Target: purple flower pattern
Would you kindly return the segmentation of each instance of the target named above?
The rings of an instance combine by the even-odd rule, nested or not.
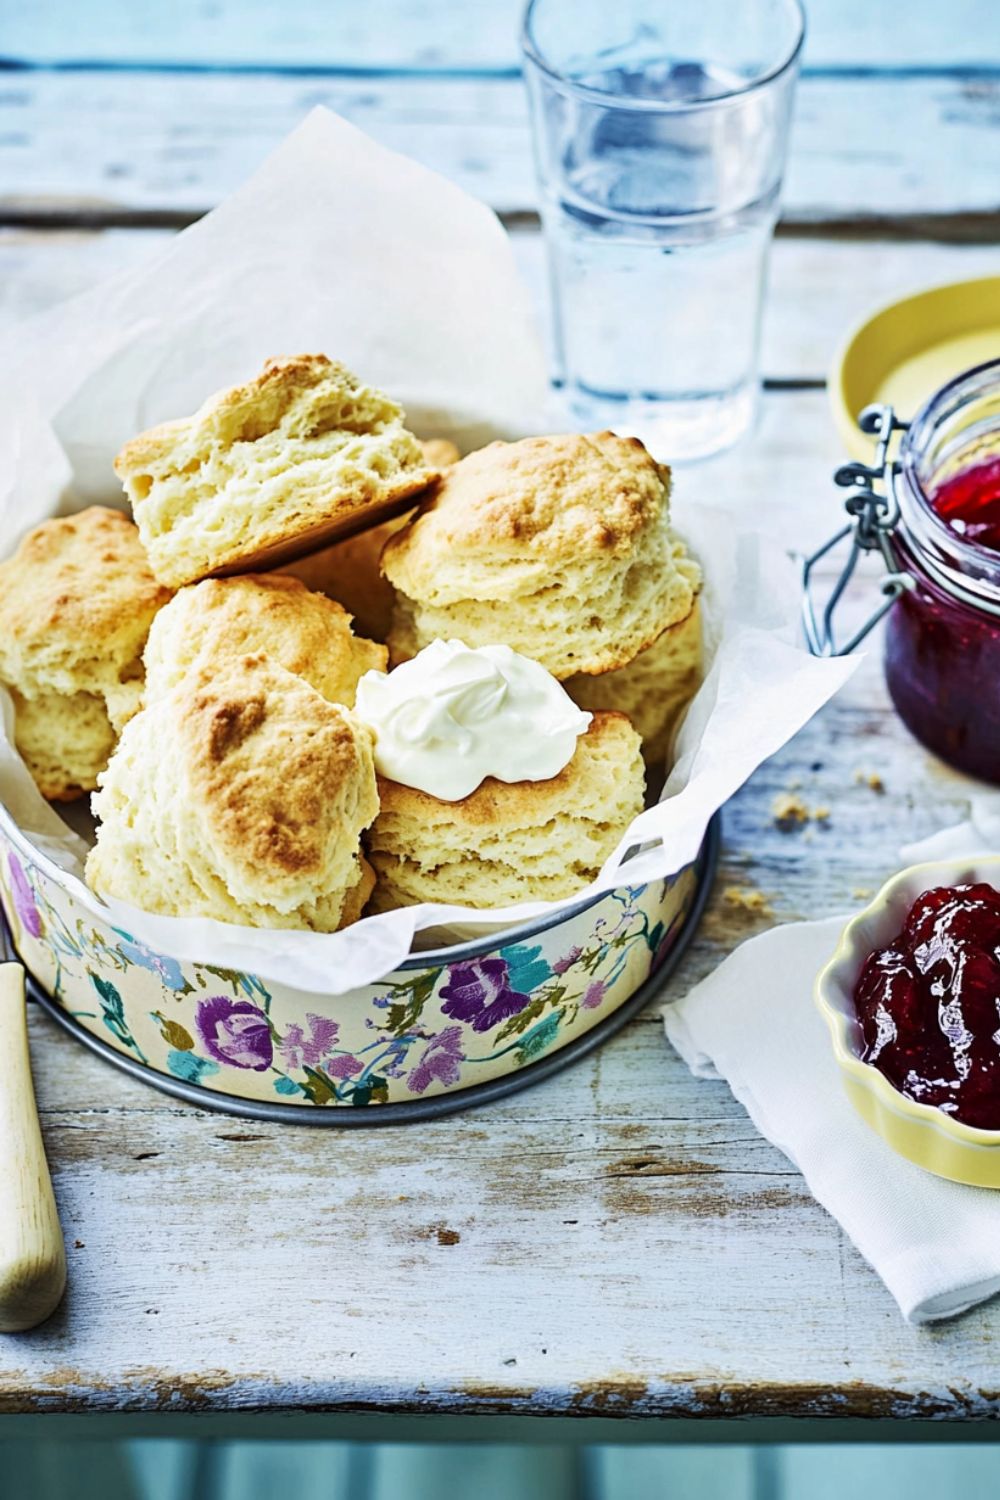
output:
[[[11,888],[14,907],[25,932],[37,940],[41,935],[42,929],[41,918],[36,905],[34,894],[23,867],[18,859],[12,852],[8,854],[8,863],[11,879]]]
[[[602,981],[594,981],[588,985],[580,1001],[581,1008],[588,1010],[598,1008],[603,1001],[608,987]]]
[[[570,970],[580,957],[582,953],[582,947],[574,946],[562,957],[554,961],[551,966],[553,973],[560,976],[564,975]]]
[[[234,1001],[226,996],[218,995],[200,1001],[196,1009],[195,1024],[204,1048],[216,1061],[239,1068],[264,1071],[270,1068],[273,1060],[273,1045],[269,1023],[263,1011],[248,1001]]]
[[[458,1083],[463,1059],[461,1043],[462,1027],[455,1025],[446,1028],[430,1039],[416,1065],[410,1072],[407,1079],[408,1088],[415,1093],[424,1093],[434,1080],[444,1087],[451,1087]]]
[[[346,1053],[327,1060],[326,1071],[330,1077],[344,1079],[352,1078],[363,1071],[363,1065],[357,1057]]]
[[[457,1020],[468,1022],[476,1032],[486,1032],[523,1010],[529,1004],[530,996],[510,989],[508,963],[500,958],[484,958],[453,964],[449,970],[449,982],[439,990],[445,1002],[441,1007],[442,1013]]]
[[[308,1012],[305,1020],[309,1029],[308,1036],[301,1025],[294,1023],[289,1026],[280,1045],[281,1055],[290,1068],[297,1069],[304,1067],[318,1068],[322,1066],[336,1042],[339,1034],[339,1025],[336,1021]]]

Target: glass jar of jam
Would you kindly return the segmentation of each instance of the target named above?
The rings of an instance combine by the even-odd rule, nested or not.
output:
[[[874,464],[848,464],[837,471],[836,480],[853,491],[846,502],[850,523],[805,564],[805,622],[810,648],[819,655],[839,654],[853,649],[883,615],[887,615],[884,658],[887,687],[897,711],[915,737],[955,768],[1000,785],[1000,363],[998,359],[961,375],[933,395],[909,424],[899,421],[890,407],[870,407],[860,415],[860,426],[878,440]],[[834,611],[861,552],[880,551],[886,565],[882,605],[845,645],[836,645],[833,628]],[[813,569],[838,541],[850,537],[851,555],[821,618],[816,613],[809,590]],[[889,457],[897,431],[902,434],[897,456]]]

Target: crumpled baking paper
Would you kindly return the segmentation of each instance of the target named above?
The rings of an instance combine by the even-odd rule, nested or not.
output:
[[[417,434],[450,436],[466,450],[495,438],[551,428],[543,353],[505,232],[489,209],[428,169],[384,149],[332,113],[316,109],[240,190],[146,264],[23,323],[0,344],[0,449],[8,458],[0,484],[0,555],[6,555],[25,531],[48,516],[97,502],[122,503],[111,460],[125,440],[155,422],[188,413],[215,389],[251,376],[269,355],[326,352],[401,399]],[[758,765],[796,733],[848,678],[857,661],[816,661],[796,646],[797,578],[790,562],[753,534],[734,534],[731,517],[684,505],[682,476],[674,519],[704,567],[707,676],[684,722],[663,800],[636,819],[588,893],[668,877],[696,857],[710,819]],[[430,903],[368,918],[337,934],[270,931],[144,913],[117,901],[106,905],[81,882],[87,823],[75,812],[76,833],[40,798],[11,744],[12,705],[1,692],[0,797],[43,859],[58,865],[82,906],[177,959],[208,961],[311,992],[340,993],[385,976],[410,952],[417,934],[478,935],[553,911],[565,903],[531,903],[487,912]]]

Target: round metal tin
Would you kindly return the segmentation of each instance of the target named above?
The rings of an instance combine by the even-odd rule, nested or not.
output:
[[[378,983],[340,995],[307,994],[208,964],[188,964],[150,950],[125,932],[94,920],[47,861],[34,862],[28,843],[6,816],[0,818],[0,894],[34,998],[79,1041],[133,1075],[187,1102],[259,1120],[353,1127],[431,1118],[505,1095],[540,1080],[599,1046],[637,1012],[679,959],[701,917],[717,858],[720,819],[713,820],[697,860],[668,879],[603,893],[538,921],[454,947],[413,955]]]

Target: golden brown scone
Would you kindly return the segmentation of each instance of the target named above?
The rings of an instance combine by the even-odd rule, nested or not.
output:
[[[207,917],[249,926],[332,931],[356,918],[372,880],[360,852],[360,833],[375,817],[378,806],[371,734],[346,708],[329,702],[302,680],[259,653],[233,657],[193,671],[170,692],[154,701],[128,724],[92,801],[101,826],[86,865],[87,882],[102,896],[118,898],[153,913]]]
[[[386,541],[410,519],[408,512],[286,566],[280,571],[300,579],[309,588],[323,593],[341,603],[354,618],[359,631],[377,641],[385,641],[391,626],[394,590],[380,571],[380,557]],[[426,461],[433,470],[441,470],[458,461],[461,456],[456,445],[447,439],[435,438],[420,442]]]
[[[194,416],[160,425],[129,441],[115,461],[156,576],[174,588],[217,573],[264,570],[329,541],[332,529],[366,512],[373,522],[425,487],[434,476],[415,437],[405,429],[402,410],[395,402],[321,354],[267,360],[259,377],[210,397]]]
[[[701,579],[699,570],[669,526],[670,470],[656,464],[637,439],[620,438],[608,432],[587,436],[575,434],[492,444],[445,471],[408,525],[389,541],[382,555],[382,570],[398,592],[389,646],[394,663],[408,658],[434,639],[458,639],[470,646],[501,643],[535,659],[561,680],[580,672],[598,673],[622,666],[652,642],[665,626],[688,614]]]
[[[461,455],[460,451],[456,444],[448,439],[438,437],[420,440],[420,445],[423,451],[428,466],[436,470],[442,470],[460,461]]]
[[[26,699],[14,688],[9,688],[15,709],[15,744],[42,795],[50,801],[71,801],[94,789],[99,774],[107,765],[117,737],[108,715],[104,699],[97,695],[86,693],[71,694],[44,693]]]
[[[429,900],[486,908],[533,900],[555,900],[574,895],[594,878],[643,804],[644,770],[639,737],[623,714],[596,712],[569,765],[551,780],[508,784],[489,778],[465,799],[451,803],[379,777],[380,812],[367,838],[368,853],[378,879],[370,910],[381,911]]]
[[[339,602],[354,618],[357,628],[372,640],[384,642],[389,632],[395,595],[392,587],[380,572],[381,553],[388,539],[406,523],[405,515],[383,523],[284,567],[281,574],[297,578],[309,588]]]
[[[25,537],[14,554],[0,565],[0,682],[11,690],[16,708],[15,741],[44,796],[63,801],[92,789],[122,725],[138,709],[142,692],[142,653],[151,622],[171,594],[153,576],[134,525],[123,513],[103,507],[92,507],[77,514],[44,522]]]
[[[625,713],[641,736],[644,756],[650,765],[664,766],[669,754],[677,722],[698,689],[702,673],[702,637],[700,604],[697,599],[688,615],[662,632],[654,642],[624,667],[603,674],[574,676],[564,683],[567,692],[580,707],[590,710],[612,709]]]
[[[386,670],[387,648],[352,634],[350,615],[337,603],[309,589],[299,580],[275,574],[206,580],[180,590],[154,621],[145,650],[146,703],[172,690],[193,667],[219,661],[226,657],[261,650],[281,666],[306,680],[327,699],[352,708],[358,679],[368,670]]]

